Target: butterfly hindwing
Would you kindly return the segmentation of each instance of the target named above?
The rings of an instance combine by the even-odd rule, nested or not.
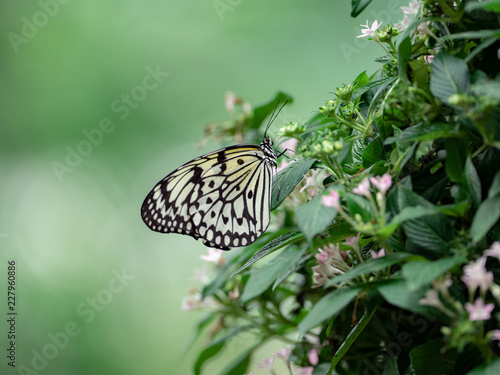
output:
[[[178,233],[188,235],[197,239],[201,238],[205,245],[225,250],[232,247],[245,246],[255,241],[268,227],[270,220],[270,197],[274,160],[270,160],[262,146],[252,145],[235,145],[196,158],[180,167],[168,175],[153,188],[144,201],[141,212],[143,220],[152,230],[164,233]]]

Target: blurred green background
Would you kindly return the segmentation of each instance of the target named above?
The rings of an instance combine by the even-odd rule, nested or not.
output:
[[[375,43],[356,38],[365,19],[396,23],[402,16],[399,6],[407,2],[375,2],[359,19],[351,19],[349,1],[320,0],[309,2],[298,0],[211,1],[45,0],[26,2],[3,0],[0,6],[0,100],[0,182],[0,341],[3,354],[8,347],[7,298],[7,260],[16,260],[17,370],[7,366],[5,354],[1,356],[0,373],[87,374],[190,374],[196,353],[206,341],[202,341],[184,357],[180,355],[201,313],[181,311],[181,302],[193,285],[193,269],[203,267],[199,256],[206,253],[205,246],[187,236],[155,234],[142,223],[139,211],[143,198],[159,179],[187,160],[218,146],[210,143],[203,151],[195,147],[207,123],[227,119],[223,97],[229,89],[257,107],[281,89],[294,97],[294,103],[286,108],[272,128],[275,132],[284,121],[305,121],[343,83],[349,83],[363,70],[373,73],[379,66],[372,60],[383,53]],[[206,365],[206,374],[217,374],[250,339],[244,338],[228,348],[223,357]],[[272,342],[254,357],[255,364],[284,345]]]

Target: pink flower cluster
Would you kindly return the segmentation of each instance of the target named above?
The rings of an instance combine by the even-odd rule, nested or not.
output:
[[[339,244],[335,245],[331,244],[329,246],[325,246],[323,249],[319,249],[319,252],[315,255],[318,265],[311,268],[315,273],[313,279],[315,283],[314,287],[319,287],[325,285],[327,281],[337,275],[345,273],[350,267],[345,261],[339,249]]]

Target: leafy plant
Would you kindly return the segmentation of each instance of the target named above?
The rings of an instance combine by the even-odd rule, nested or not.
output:
[[[280,357],[294,374],[500,374],[500,329],[500,144],[500,50],[499,1],[413,1],[403,9],[405,15],[401,23],[380,29],[379,21],[365,27],[361,36],[370,38],[383,48],[382,68],[373,75],[362,73],[350,84],[342,86],[306,123],[291,122],[280,129],[282,138],[295,140],[293,160],[283,159],[273,184],[273,227],[251,246],[225,254],[211,250],[206,260],[214,263],[212,278],[203,277],[204,287],[187,298],[183,308],[208,310],[208,315],[198,326],[197,337],[210,327],[211,343],[199,356],[193,372],[200,375],[204,363],[241,336],[251,334],[257,344],[247,349],[220,374],[247,374],[252,352],[270,339],[282,340],[285,348],[259,366],[274,374],[273,361]],[[292,99],[283,92],[257,109],[231,94],[226,101],[232,119],[222,124],[211,124],[207,130],[221,139],[230,136],[258,143],[262,137],[262,124],[279,99]],[[360,14],[371,0],[352,0],[352,16]]]

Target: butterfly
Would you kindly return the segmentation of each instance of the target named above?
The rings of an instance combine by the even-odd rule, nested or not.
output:
[[[229,146],[198,157],[184,164],[169,174],[156,185],[147,196],[142,204],[141,215],[145,224],[154,231],[164,233],[179,233],[201,240],[206,246],[223,250],[230,250],[230,248],[246,246],[256,241],[268,228],[270,220],[271,197],[273,168],[277,168],[277,155],[273,148],[273,142],[267,135],[267,130],[286,103],[286,101],[275,116],[276,107],[266,127],[263,140],[260,145],[240,144]]]

